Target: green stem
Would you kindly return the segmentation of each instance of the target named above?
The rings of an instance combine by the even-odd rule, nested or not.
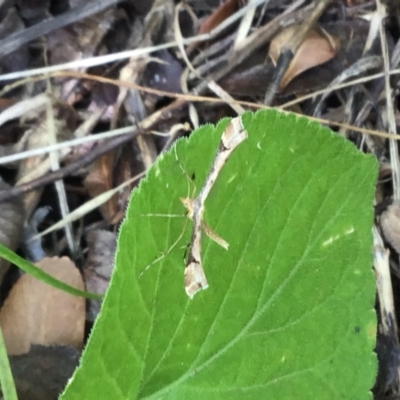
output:
[[[78,296],[90,299],[102,299],[102,295],[77,289],[59,280],[48,274],[36,266],[30,263],[21,257],[16,254],[4,245],[0,243],[0,257],[3,258],[19,267],[23,271],[52,286],[63,291],[72,295]]]
[[[1,328],[0,329],[0,382],[3,396],[5,400],[18,400],[16,389],[11,370],[6,348]]]

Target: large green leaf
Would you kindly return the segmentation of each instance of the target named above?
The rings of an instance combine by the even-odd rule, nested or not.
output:
[[[109,290],[79,368],[63,396],[63,400],[82,399],[330,399],[369,399],[376,371],[376,358],[373,352],[376,322],[373,307],[375,290],[372,269],[372,203],[377,166],[372,157],[361,154],[349,143],[327,129],[293,115],[287,116],[274,111],[263,111],[255,114],[247,113],[242,117],[250,137],[235,150],[222,171],[206,202],[205,220],[230,246],[228,252],[204,236],[202,243],[203,263],[210,287],[189,300],[183,288],[184,259],[192,224],[184,216],[185,211],[178,198],[188,196],[188,176],[193,177],[198,192],[210,167],[222,133],[229,121],[224,119],[217,127],[205,126],[196,131],[190,138],[178,141],[176,149],[161,158],[133,194],[120,232],[115,270]],[[175,247],[168,251],[185,227],[185,232]],[[154,214],[182,215],[174,218]],[[157,257],[162,259],[148,267]]]

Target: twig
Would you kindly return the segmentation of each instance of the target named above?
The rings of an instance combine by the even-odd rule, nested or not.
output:
[[[47,19],[37,24],[23,30],[17,32],[0,41],[0,56],[6,55],[12,52],[22,46],[41,36],[48,34],[53,31],[64,27],[70,24],[81,20],[99,12],[107,8],[120,2],[122,0],[93,0],[88,3],[84,3],[56,17]]]

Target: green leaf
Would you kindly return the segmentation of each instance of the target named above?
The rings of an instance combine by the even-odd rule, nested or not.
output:
[[[63,400],[82,399],[294,399],[369,399],[376,372],[376,358],[374,352],[376,321],[373,307],[375,291],[372,263],[372,203],[377,167],[373,157],[360,154],[354,146],[329,130],[307,120],[271,110],[242,115],[250,137],[234,151],[218,178],[206,202],[205,222],[230,244],[228,252],[204,236],[202,240],[203,263],[210,287],[189,300],[183,288],[184,259],[193,224],[184,217],[185,211],[179,199],[191,193],[188,176],[193,177],[198,193],[209,169],[223,131],[230,120],[222,120],[217,127],[205,126],[177,144],[175,149],[161,158],[133,194],[120,233],[115,268],[110,287],[81,363],[63,396]],[[182,218],[162,217],[154,214],[182,215]],[[168,250],[184,231],[173,250]]]

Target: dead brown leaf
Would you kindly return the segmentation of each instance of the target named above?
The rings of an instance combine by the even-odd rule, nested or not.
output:
[[[309,30],[305,39],[299,48],[288,68],[283,76],[279,87],[282,91],[296,76],[309,69],[327,62],[335,56],[339,48],[339,40],[328,33],[320,27],[317,27]],[[291,25],[282,31],[271,40],[268,54],[275,67],[282,50],[289,41],[291,37],[295,34],[298,27],[297,25]]]
[[[210,15],[204,19],[202,23],[199,28],[199,34],[208,33],[215,28],[236,11],[239,7],[239,0],[226,0]]]
[[[85,301],[82,297],[73,296],[51,286],[25,273],[13,287],[0,312],[0,323],[8,353],[14,355],[27,353],[32,344],[53,345],[68,345],[81,349],[83,342],[85,315]],[[66,257],[43,258],[36,265],[54,277],[80,290],[84,290],[83,278],[74,264]]]
[[[112,175],[115,159],[115,153],[112,151],[98,158],[93,164],[90,172],[86,177],[84,181],[84,185],[87,189],[91,197],[95,197],[111,189],[113,184],[113,173]],[[100,205],[100,210],[105,220],[109,223],[117,212],[116,203],[116,198],[115,196],[106,202]]]
[[[369,26],[368,22],[361,20],[348,21],[323,24],[323,28],[331,34],[340,39],[340,47],[336,56],[329,61],[314,68],[307,70],[291,82],[288,85],[281,93],[285,96],[293,94],[299,95],[306,94],[319,89],[324,89],[345,70],[363,57],[363,51],[365,43],[365,38],[368,36]],[[379,41],[375,41],[372,49],[371,54],[379,55],[380,51]]]
[[[241,1],[237,0],[227,0],[217,7],[214,12],[204,19],[200,25],[198,33],[199,35],[211,32],[215,28],[219,25],[226,19],[233,14],[239,9]],[[186,50],[187,54],[189,54],[197,47],[199,43],[197,42],[190,45]]]
[[[295,95],[300,96],[316,90],[324,89],[339,75],[347,68],[359,60],[362,56],[365,39],[368,36],[369,26],[368,22],[361,20],[353,20],[349,21],[339,21],[332,23],[327,23],[322,25],[323,29],[341,41],[337,55],[327,62],[305,71],[293,79],[281,93],[280,95],[284,97]],[[234,71],[220,82],[221,87],[232,95],[239,96],[249,96],[258,98],[264,95],[269,86],[271,78],[274,72],[274,67],[272,62],[269,57],[265,61],[266,48],[260,48],[241,66]],[[374,46],[373,54],[379,54],[379,46]]]

